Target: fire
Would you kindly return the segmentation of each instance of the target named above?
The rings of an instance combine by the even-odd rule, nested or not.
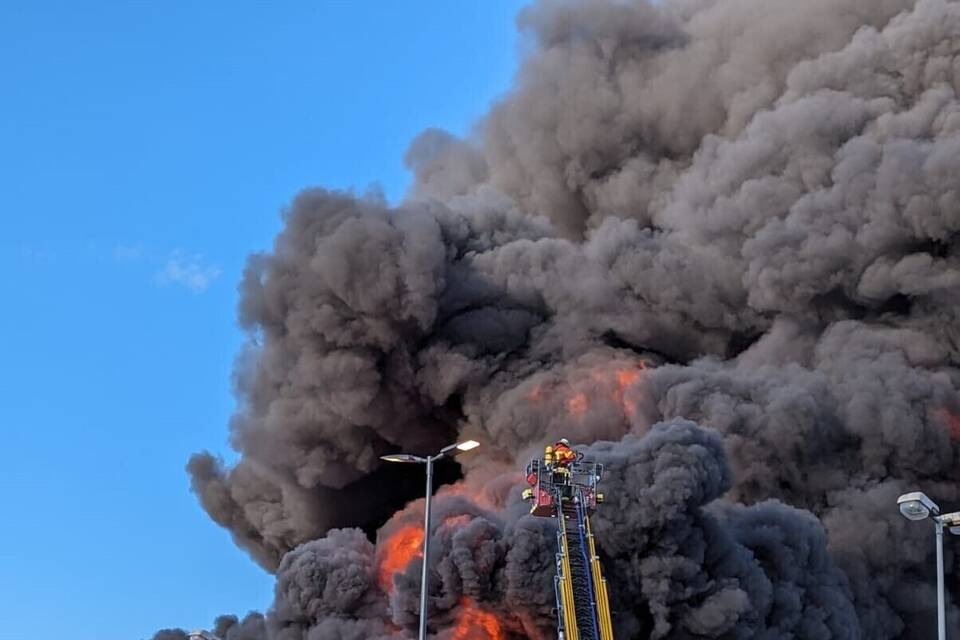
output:
[[[960,440],[960,413],[958,413],[946,408],[932,409],[930,413],[932,417],[943,424],[947,429],[951,440],[956,441]]]
[[[443,519],[440,526],[442,527],[455,528],[459,528],[468,524],[472,521],[473,517],[467,514],[460,514],[462,515],[448,516]]]
[[[630,387],[639,379],[641,371],[646,369],[646,362],[640,361],[636,368],[628,369],[621,369],[615,372],[616,388],[614,392],[614,401],[621,403],[628,418],[632,418],[636,415],[637,409],[635,400],[630,399],[626,397],[626,391]]]
[[[640,374],[640,370],[646,367],[640,367],[640,369],[627,369],[619,370],[615,372],[615,377],[620,394],[622,393],[638,379]]]
[[[527,399],[532,402],[536,402],[540,401],[543,397],[544,393],[543,384],[538,384],[528,391],[527,395]]]
[[[567,408],[569,413],[574,417],[578,419],[582,418],[585,414],[589,406],[589,402],[585,393],[581,392],[578,392],[567,401]]]
[[[621,406],[626,417],[632,418],[636,415],[637,409],[636,401],[628,397],[627,390],[639,380],[642,372],[648,369],[648,364],[641,360],[634,363],[617,367],[612,370],[600,367],[593,368],[586,379],[578,381],[572,383],[573,392],[566,401],[567,412],[572,417],[579,420],[585,416],[591,405],[591,398],[582,387],[587,386],[593,388],[610,389],[605,394],[610,401]],[[531,399],[540,397],[540,387],[530,394]]]
[[[393,576],[404,569],[415,558],[422,557],[422,547],[424,540],[423,528],[416,525],[406,525],[395,532],[387,539],[383,547],[379,570],[379,582],[384,591],[392,591],[394,587],[393,582]]]
[[[500,622],[493,613],[480,609],[468,599],[464,598],[461,602],[461,609],[457,617],[456,623],[450,640],[504,640],[505,636]]]

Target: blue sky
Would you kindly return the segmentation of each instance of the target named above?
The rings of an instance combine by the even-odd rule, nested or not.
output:
[[[271,601],[272,579],[232,545],[227,534],[207,519],[189,491],[184,465],[190,453],[206,447],[229,458],[226,425],[234,403],[230,390],[230,364],[243,338],[235,324],[236,286],[247,253],[269,247],[279,227],[279,211],[298,189],[313,185],[364,190],[376,182],[396,202],[408,184],[401,157],[412,135],[434,124],[461,133],[509,83],[516,66],[515,0],[368,2],[7,2],[0,9],[0,295],[0,363],[0,640],[125,640],[147,638],[160,626],[206,626],[217,613],[262,609]]]

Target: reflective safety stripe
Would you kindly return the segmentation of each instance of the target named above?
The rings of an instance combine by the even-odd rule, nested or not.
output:
[[[566,522],[561,511],[558,516],[560,524],[561,550],[561,607],[566,640],[580,640],[575,614],[575,606],[569,557],[570,552],[566,529]]]
[[[613,633],[606,581],[602,574],[602,569],[595,548],[594,538],[590,526],[589,517],[584,517],[590,552],[597,608],[597,616],[600,628],[600,640],[613,640]]]
[[[571,499],[561,501],[557,508],[558,532],[558,568],[557,585],[558,611],[565,640],[613,640],[613,631],[606,580],[604,579],[589,520],[583,508],[582,493]]]

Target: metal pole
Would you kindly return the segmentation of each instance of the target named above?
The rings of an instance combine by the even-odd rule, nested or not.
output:
[[[938,600],[938,634],[939,640],[946,640],[945,611],[944,567],[943,550],[943,531],[944,527],[940,519],[935,519],[936,531],[937,555],[937,578]]]
[[[427,640],[427,610],[429,563],[429,549],[431,533],[431,501],[434,457],[428,456],[426,460],[426,496],[424,522],[424,535],[420,603],[419,640]]]

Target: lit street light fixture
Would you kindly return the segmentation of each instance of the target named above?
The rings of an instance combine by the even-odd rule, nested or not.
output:
[[[945,525],[953,535],[960,535],[960,511],[940,516],[940,510],[938,505],[922,492],[912,492],[900,496],[897,501],[901,514],[909,520],[920,521],[930,517],[934,521],[936,533],[937,563],[938,615],[938,640],[946,640],[945,609],[944,571],[943,552],[943,530]]]
[[[427,628],[427,615],[428,571],[431,512],[431,500],[433,480],[433,463],[445,457],[454,457],[460,453],[472,450],[481,445],[473,439],[444,447],[437,455],[424,457],[410,454],[394,454],[381,456],[381,459],[388,462],[426,464],[426,497],[424,521],[424,534],[422,568],[420,603],[419,640],[426,640]]]

